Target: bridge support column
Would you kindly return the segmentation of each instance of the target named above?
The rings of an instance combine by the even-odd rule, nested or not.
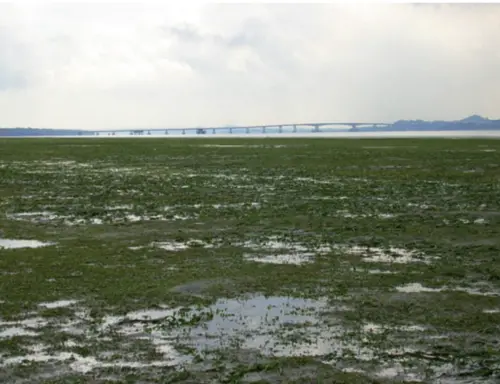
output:
[[[229,133],[232,134],[233,132],[233,128],[229,128]]]
[[[246,134],[249,134],[250,132],[250,130],[247,126],[246,130]]]
[[[262,133],[266,133],[266,127],[262,127]]]
[[[297,131],[297,125],[293,125],[293,132],[296,133]]]
[[[186,132],[185,133],[185,129],[184,130],[183,128],[182,133],[184,136]]]
[[[283,132],[283,127],[281,124],[278,129],[280,134],[281,133]]]
[[[216,132],[215,128],[212,129],[212,134],[215,134]]]
[[[314,125],[313,132],[320,132],[319,125]]]
[[[165,135],[168,135],[169,131],[168,133],[168,130],[165,130]]]

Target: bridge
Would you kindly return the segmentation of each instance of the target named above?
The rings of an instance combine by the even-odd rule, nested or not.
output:
[[[390,126],[390,123],[355,122],[320,122],[318,123],[304,123],[282,124],[255,125],[243,126],[208,127],[178,128],[165,128],[143,129],[123,129],[99,131],[94,132],[95,135],[105,134],[110,135],[114,135],[117,133],[128,133],[131,135],[140,135],[163,132],[167,135],[171,133],[184,134],[191,132],[197,134],[205,134],[210,133],[215,134],[219,131],[229,131],[230,134],[239,131],[248,134],[252,132],[266,133],[270,129],[274,128],[279,133],[297,133],[298,129],[305,129],[309,128],[311,132],[320,132],[327,127],[350,127],[349,131],[355,132],[360,127],[372,127],[374,128]]]

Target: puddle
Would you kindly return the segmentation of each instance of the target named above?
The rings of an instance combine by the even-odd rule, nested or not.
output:
[[[0,339],[4,338],[8,338],[20,336],[37,336],[38,334],[36,332],[19,327],[11,327],[13,328],[9,328],[0,331]]]
[[[165,250],[174,252],[179,251],[185,250],[191,248],[203,248],[207,249],[209,248],[213,248],[216,246],[213,244],[207,243],[203,241],[195,239],[192,239],[185,242],[172,241],[164,242],[160,242],[154,243],[151,245]]]
[[[185,243],[181,242],[163,242],[159,243],[155,243],[154,246],[168,251],[172,251],[172,252],[185,250],[189,248],[189,247],[190,246]]]
[[[69,348],[88,344],[80,337],[87,337],[89,341],[110,340],[110,335],[118,339],[117,354],[122,343],[129,345],[135,341],[148,341],[163,358],[153,361],[143,361],[138,357],[107,360],[115,351],[106,355],[84,356],[72,352],[54,351],[53,346],[40,344],[30,345],[28,355],[4,358],[0,363],[2,367],[34,362],[44,363],[53,362],[62,362],[74,372],[87,374],[95,370],[116,367],[142,370],[151,367],[189,367],[197,353],[207,356],[222,348],[239,348],[243,350],[256,350],[268,357],[285,357],[314,356],[332,360],[324,363],[336,366],[347,372],[360,372],[376,377],[394,378],[404,380],[417,379],[416,372],[422,368],[406,366],[407,353],[422,352],[408,345],[392,345],[391,349],[384,349],[376,343],[372,345],[367,336],[395,332],[423,332],[427,328],[414,324],[395,326],[372,323],[364,323],[360,329],[349,329],[342,325],[342,315],[337,320],[333,314],[350,309],[329,302],[326,298],[310,299],[276,296],[248,295],[238,299],[220,299],[207,308],[195,307],[172,308],[165,306],[133,311],[121,316],[110,315],[103,317],[95,332],[86,332],[87,327],[93,327],[95,320],[81,309],[74,314],[79,319],[64,323],[50,323],[66,333],[72,328],[79,329],[78,340],[65,340],[64,347]],[[1,331],[1,337],[6,338],[18,335],[36,336],[34,330],[24,329],[19,320],[14,327]],[[380,353],[392,355],[390,363],[379,361]],[[187,354],[179,351],[175,346],[183,346],[193,349]],[[36,318],[31,320],[31,325],[40,324]],[[406,367],[406,372],[399,369],[400,363]],[[352,330],[359,336],[353,337]],[[48,304],[68,302],[68,300]]]
[[[343,338],[346,330],[339,324],[324,325],[320,318],[321,311],[344,310],[344,307],[330,307],[325,299],[318,300],[273,296],[253,296],[245,299],[221,299],[211,306],[202,310],[193,307],[186,309],[160,309],[131,312],[124,316],[108,316],[103,319],[102,332],[112,328],[115,333],[149,340],[157,349],[171,351],[173,342],[176,341],[193,348],[200,353],[213,351],[227,347],[236,347],[247,350],[259,350],[263,355],[284,357],[295,356],[322,356],[332,353],[354,355],[360,360],[371,361],[375,356],[374,351],[353,341]],[[164,331],[162,325],[154,326],[158,323],[163,324],[178,325],[174,328],[168,327]]]
[[[419,262],[428,264],[431,262],[432,258],[418,254],[416,251],[409,250],[401,248],[391,247],[386,249],[374,247],[350,246],[340,246],[339,248],[343,251],[349,254],[362,255],[362,262],[383,263],[390,263],[403,264]]]
[[[70,306],[75,304],[79,301],[77,300],[58,300],[60,301],[50,302],[44,302],[37,304],[41,307],[43,307],[49,309],[61,308]]]
[[[416,203],[408,203],[407,206],[410,207],[414,207],[426,210],[426,209],[430,209],[435,208],[434,206],[423,203],[422,204]]]
[[[339,197],[333,196],[313,196],[315,195],[308,197],[303,197],[304,199],[311,200],[346,200],[350,198],[346,196],[337,196]]]
[[[394,218],[398,215],[389,213],[367,214],[353,214],[346,210],[338,210],[336,214],[344,218],[368,218],[389,219]]]
[[[488,224],[488,221],[483,218],[479,218],[475,220],[472,222],[475,224]]]
[[[216,209],[231,208],[242,208],[246,206],[249,206],[255,208],[260,208],[261,204],[256,202],[253,202],[249,203],[244,203],[224,204],[213,204],[212,207]]]
[[[352,272],[356,272],[360,273],[365,272],[371,274],[397,274],[397,272],[388,270],[372,269],[368,269],[368,270],[361,268],[355,268],[351,269]]]
[[[247,248],[256,251],[275,250],[290,251],[301,252],[314,251],[318,253],[326,253],[331,251],[330,247],[326,245],[315,246],[315,247],[310,246],[306,246],[300,243],[291,241],[284,241],[280,240],[276,237],[269,237],[267,240],[258,242],[259,241],[246,241],[242,243],[237,243],[235,245]]]
[[[123,205],[109,206],[105,207],[107,211],[108,210],[114,211],[123,210],[129,210],[133,209],[133,205],[129,204],[125,204]]]
[[[315,184],[334,184],[339,182],[337,180],[333,180],[317,179],[309,177],[297,177],[296,176],[295,181],[312,183]]]
[[[408,293],[435,292],[452,291],[463,292],[467,293],[471,295],[492,296],[500,296],[500,292],[483,291],[477,288],[461,287],[447,287],[435,288],[425,287],[420,283],[412,283],[405,285],[396,287],[397,292]]]
[[[375,375],[376,377],[386,379],[401,380],[404,382],[411,381],[422,382],[422,377],[413,373],[408,372],[408,368],[405,368],[402,364],[398,363],[396,365],[380,369]]]
[[[0,326],[14,326],[26,328],[40,328],[45,326],[49,323],[46,319],[39,317],[35,317],[33,318],[29,318],[17,320],[9,321],[0,321]]]
[[[418,325],[399,326],[395,327],[372,323],[366,323],[362,328],[365,333],[380,334],[387,330],[395,330],[407,332],[422,332],[426,330],[426,328],[422,326]]]
[[[315,300],[296,298],[255,296],[247,299],[220,299],[213,305],[201,311],[193,307],[187,311],[179,309],[162,309],[132,312],[123,317],[108,317],[104,319],[104,329],[112,325],[117,333],[140,334],[144,331],[144,325],[138,324],[123,327],[122,324],[127,324],[127,320],[157,320],[164,319],[180,325],[192,323],[192,319],[206,318],[206,320],[196,325],[165,331],[158,329],[150,330],[148,338],[154,339],[154,345],[169,345],[177,336],[182,335],[185,343],[199,351],[214,350],[236,344],[242,349],[258,349],[270,355],[286,356],[319,355],[329,353],[334,345],[333,338],[341,333],[341,328],[321,329],[317,315],[320,310],[328,307],[325,299]],[[304,331],[311,337],[292,343],[287,340],[294,332],[302,335]],[[303,327],[292,327],[299,324]]]
[[[128,248],[128,249],[133,250],[138,250],[146,248],[145,246],[131,246],[129,247]]]
[[[471,295],[490,296],[500,296],[500,292],[484,291],[477,288],[459,287],[448,288],[454,291],[459,291],[467,293]]]
[[[36,336],[39,334],[35,330],[39,329],[47,325],[48,323],[47,319],[37,317],[19,320],[7,321],[0,321],[0,327],[5,329],[0,330],[0,338],[8,338],[18,336]]]
[[[117,206],[115,207],[109,207],[109,211],[114,213],[109,213],[103,212],[102,216],[89,218],[67,215],[60,215],[53,212],[46,211],[34,212],[24,212],[9,214],[6,216],[10,219],[20,221],[26,221],[36,223],[47,223],[54,222],[61,223],[68,226],[83,225],[102,225],[106,223],[114,224],[119,223],[133,223],[145,221],[184,221],[198,218],[198,215],[185,215],[175,214],[167,217],[163,215],[139,215],[125,212],[127,206]]]
[[[244,254],[243,256],[246,260],[251,261],[263,263],[278,264],[290,264],[299,265],[314,261],[313,259],[316,253],[297,253],[295,254],[285,254],[263,255],[258,255]]]
[[[397,292],[410,293],[431,292],[440,292],[443,290],[440,288],[431,288],[425,287],[420,283],[412,283],[405,285],[396,287]]]
[[[314,262],[314,256],[321,254],[326,254],[330,252],[331,248],[325,245],[315,246],[316,247],[308,246],[295,242],[287,242],[279,240],[275,237],[272,237],[262,242],[250,241],[246,241],[242,243],[237,243],[236,245],[258,252],[266,252],[262,254],[257,253],[253,254],[246,253],[242,256],[247,260],[256,262],[278,264],[292,264],[299,265],[311,262]],[[269,251],[273,251],[272,255]]]
[[[43,242],[36,240],[23,240],[5,239],[1,239],[0,237],[0,249],[4,248],[5,249],[31,248],[36,248],[54,245],[56,243],[48,242]]]
[[[500,313],[500,309],[486,309],[488,310],[484,310],[483,313],[490,314],[495,314]]]
[[[173,358],[145,363],[140,362],[118,361],[106,362],[100,361],[93,357],[84,357],[76,353],[68,352],[61,352],[54,354],[46,353],[43,349],[38,352],[22,356],[9,357],[4,359],[0,366],[4,366],[17,365],[25,363],[29,363],[38,362],[38,363],[59,361],[60,362],[70,362],[69,367],[75,372],[86,374],[97,368],[127,368],[138,369],[152,367],[160,367],[175,366],[184,360],[177,360]]]

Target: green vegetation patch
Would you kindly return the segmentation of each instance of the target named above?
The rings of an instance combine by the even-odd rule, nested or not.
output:
[[[464,381],[490,384],[500,379],[500,140],[393,139],[333,140],[320,139],[78,139],[2,139],[0,148],[0,382],[66,382],[293,383],[368,383]]]

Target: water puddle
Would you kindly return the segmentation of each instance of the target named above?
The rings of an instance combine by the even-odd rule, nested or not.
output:
[[[19,320],[9,321],[0,321],[0,338],[9,338],[19,336],[37,336],[39,332],[35,332],[35,331],[47,325],[48,321],[45,319],[37,317]]]
[[[54,245],[56,243],[48,242],[43,242],[36,240],[25,240],[5,239],[1,239],[0,237],[0,249],[8,249],[31,248],[36,248]]]
[[[360,328],[347,329],[339,312],[350,309],[330,303],[326,298],[312,299],[277,296],[249,295],[238,299],[220,299],[208,307],[182,307],[172,308],[165,306],[133,311],[121,316],[105,315],[95,329],[95,319],[90,317],[88,311],[78,310],[72,321],[51,323],[49,325],[68,333],[78,335],[78,340],[66,340],[62,347],[71,348],[100,340],[118,340],[117,353],[123,343],[129,345],[135,341],[147,341],[163,358],[152,361],[144,361],[136,356],[126,356],[116,360],[108,359],[116,352],[110,351],[103,354],[84,356],[77,353],[54,349],[52,345],[28,344],[29,353],[23,356],[6,357],[0,363],[2,367],[34,362],[44,363],[63,362],[68,368],[77,373],[87,374],[95,370],[109,368],[125,368],[141,370],[153,367],[190,367],[196,355],[209,356],[218,350],[228,348],[239,348],[243,350],[257,350],[265,356],[287,357],[316,356],[330,361],[324,362],[338,367],[347,372],[358,372],[375,377],[406,380],[416,379],[423,371],[422,364],[428,364],[427,360],[418,363],[415,367],[406,365],[409,354],[425,353],[411,346],[406,336],[404,345],[391,344],[391,348],[385,349],[378,344],[369,341],[373,337],[377,338],[389,332],[407,332],[412,341],[419,337],[410,335],[427,330],[418,324],[410,324],[394,326],[374,323],[363,323]],[[4,339],[21,335],[34,337],[38,334],[25,326],[46,326],[37,318],[6,322],[0,324],[13,324],[10,328],[0,331],[0,337]],[[57,307],[72,305],[68,299],[44,304]],[[391,361],[380,360],[380,353],[391,356]],[[401,363],[406,369],[400,369]],[[187,353],[185,347],[192,351]],[[334,312],[340,315],[337,319]],[[353,330],[357,336],[353,338]]]
[[[365,333],[374,334],[379,334],[383,333],[388,330],[394,330],[406,332],[423,332],[427,329],[425,327],[418,325],[396,326],[398,327],[389,326],[385,326],[380,324],[370,323],[366,323],[362,328]]]
[[[500,309],[486,309],[488,310],[484,310],[483,313],[490,314],[495,314],[500,313]]]
[[[385,219],[389,219],[397,217],[397,215],[395,214],[388,213],[366,214],[354,214],[346,210],[339,210],[335,213],[339,216],[345,218],[372,218]]]
[[[0,331],[0,339],[2,339],[21,336],[36,336],[39,334],[35,332],[21,327],[12,327]]]
[[[372,269],[371,269],[356,268],[351,270],[354,272],[362,273],[375,274],[397,274],[398,272],[388,270]]]
[[[346,200],[350,198],[346,196],[318,196],[312,195],[314,196],[307,197],[303,197],[304,199],[311,200]]]
[[[192,239],[185,242],[172,241],[160,242],[153,243],[150,245],[169,251],[174,252],[186,250],[192,248],[203,248],[207,249],[209,248],[213,248],[217,245],[198,240],[196,239]]]
[[[213,204],[212,207],[216,209],[233,208],[243,208],[246,206],[248,206],[254,208],[260,208],[261,204],[256,202],[253,202],[249,203],[244,203],[224,204]]]
[[[429,264],[433,258],[422,255],[415,251],[393,247],[386,248],[353,246],[340,246],[339,248],[344,252],[348,254],[361,255],[363,262],[380,263],[390,263],[403,264],[419,262]]]
[[[306,253],[284,254],[260,255],[244,254],[243,256],[247,261],[251,261],[263,263],[278,264],[290,264],[299,265],[307,263],[312,262],[315,255],[315,253],[311,253],[305,252]]]
[[[166,323],[181,326],[164,332],[161,327],[149,329],[148,335],[143,337],[153,339],[156,346],[171,346],[173,340],[182,335],[183,343],[195,348],[200,352],[226,347],[237,344],[242,349],[258,349],[270,355],[287,356],[314,355],[324,355],[337,348],[338,344],[332,342],[343,332],[341,327],[323,327],[318,317],[320,311],[329,307],[326,299],[315,300],[298,298],[253,296],[245,299],[221,299],[211,306],[202,310],[193,307],[188,309],[160,309],[131,312],[123,317],[109,316],[105,318],[101,330],[112,326],[115,332],[137,336],[145,333],[146,322],[162,320]],[[135,323],[130,324],[130,320],[142,321],[145,323]],[[300,334],[299,338],[292,336]]]
[[[25,328],[36,328],[34,329],[40,328],[45,326],[49,323],[46,319],[39,317],[35,317],[33,318],[29,318],[17,320],[9,321],[0,321],[0,326],[15,326]]]
[[[62,362],[69,362],[69,368],[75,372],[85,374],[90,372],[98,368],[122,368],[141,369],[151,367],[165,367],[178,365],[185,361],[181,357],[177,360],[173,358],[169,358],[159,361],[146,362],[128,361],[120,361],[114,360],[109,362],[97,360],[95,357],[84,357],[76,353],[70,352],[62,352],[50,354],[41,349],[39,352],[25,355],[5,358],[0,365],[4,367],[14,365],[18,365],[26,363]]]
[[[440,292],[444,289],[440,288],[431,288],[425,287],[420,283],[412,283],[405,285],[396,287],[397,292],[408,293],[412,293],[431,292]]]
[[[146,221],[182,221],[196,219],[199,215],[187,215],[175,214],[168,216],[158,214],[156,215],[140,215],[126,212],[126,206],[117,206],[108,208],[110,213],[104,212],[101,216],[88,218],[82,216],[62,215],[49,211],[29,212],[24,212],[9,214],[6,216],[10,219],[20,221],[26,221],[36,223],[48,223],[55,222],[69,226],[82,225],[101,225],[107,223],[113,224],[122,223],[134,223]]]
[[[477,219],[476,219],[472,222],[475,224],[488,224],[488,221],[483,218],[479,218]]]
[[[257,253],[246,253],[242,256],[247,260],[256,262],[278,264],[292,264],[299,265],[311,262],[314,262],[314,256],[330,253],[331,248],[325,245],[313,246],[307,246],[297,242],[289,241],[287,242],[280,240],[276,237],[271,237],[266,240],[261,242],[251,241],[244,241],[246,242],[235,244],[253,251]]]
[[[77,303],[79,301],[77,300],[57,300],[59,301],[49,302],[44,302],[37,304],[41,307],[43,307],[49,309],[61,308],[71,306]]]
[[[423,286],[421,283],[412,283],[396,287],[396,291],[404,293],[412,293],[433,292],[454,291],[459,292],[463,292],[467,293],[471,295],[490,296],[500,296],[500,292],[486,291],[482,290],[478,288],[462,287],[450,287],[432,288]]]
[[[317,179],[310,177],[297,177],[296,176],[295,181],[304,182],[315,184],[334,184],[338,183],[338,180],[333,180]]]
[[[421,375],[413,374],[415,373],[408,372],[408,368],[406,368],[399,362],[398,364],[380,369],[379,371],[375,373],[375,376],[379,378],[386,379],[399,380],[403,382],[421,382],[422,378]]]

